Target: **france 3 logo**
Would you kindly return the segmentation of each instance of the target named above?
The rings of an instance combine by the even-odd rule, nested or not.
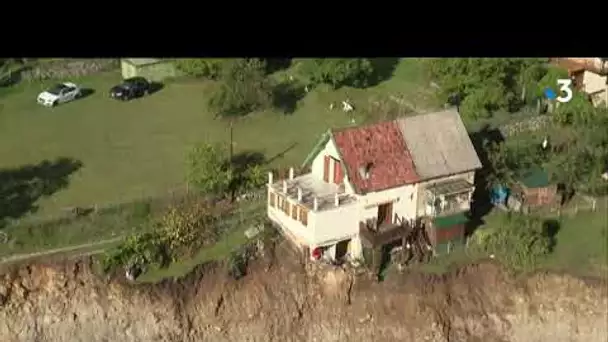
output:
[[[566,103],[570,101],[573,97],[573,92],[571,87],[572,83],[572,79],[558,79],[556,84],[560,87],[559,90],[560,93],[559,96],[550,88],[546,88],[544,91],[545,96],[550,100],[555,100],[561,103]]]

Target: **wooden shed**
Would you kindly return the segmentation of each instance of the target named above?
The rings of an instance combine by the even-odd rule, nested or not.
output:
[[[121,69],[123,78],[125,79],[138,76],[139,77],[143,77],[152,81],[161,81],[168,78],[177,76],[177,71],[172,61],[171,60],[150,58],[125,58],[121,60]]]
[[[539,168],[533,168],[523,173],[514,187],[513,194],[521,204],[523,210],[544,206],[551,205],[558,203],[557,189],[557,185],[551,184],[547,172]]]
[[[469,220],[468,212],[462,212],[458,213],[430,218],[425,226],[428,237],[437,255],[447,254],[456,248],[463,245],[465,240],[465,226]]]

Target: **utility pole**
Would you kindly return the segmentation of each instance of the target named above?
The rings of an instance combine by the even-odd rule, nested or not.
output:
[[[234,146],[233,139],[233,119],[231,119],[230,122],[229,132],[230,136],[230,140],[229,155],[229,160],[232,164],[233,156],[233,144]]]

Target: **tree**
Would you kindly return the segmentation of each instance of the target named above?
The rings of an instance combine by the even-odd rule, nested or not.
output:
[[[178,59],[174,62],[177,69],[189,76],[198,77],[203,77],[211,79],[216,79],[220,77],[222,69],[227,62],[227,59],[199,58],[187,58],[183,59]]]
[[[269,82],[265,77],[266,69],[265,63],[258,59],[236,59],[224,64],[222,72],[220,84],[209,100],[209,108],[218,115],[234,117],[244,115],[255,110],[268,107],[272,105],[272,88]]]
[[[553,90],[557,95],[560,92],[558,83],[557,82],[558,79],[568,79],[568,73],[566,70],[556,67],[552,66],[548,68],[546,72],[543,76],[537,83],[536,92],[537,96],[542,97],[544,92],[546,88]]]
[[[562,126],[556,134],[556,141],[553,145],[550,158],[547,164],[553,180],[563,185],[565,193],[568,197],[577,189],[593,195],[601,195],[606,193],[608,185],[601,177],[602,172],[606,172],[608,164],[608,137],[605,133],[605,129],[608,125],[608,118],[601,114],[603,109],[596,109],[595,113],[580,121],[579,124]]]
[[[495,110],[501,108],[511,109],[513,105],[525,98],[526,88],[540,79],[544,71],[544,61],[540,59],[476,58],[453,58],[431,59],[426,62],[426,70],[431,78],[435,80],[440,86],[442,90],[438,94],[441,100],[446,101],[450,98],[459,98],[462,105],[461,111],[463,115],[473,118],[488,116]]]
[[[167,213],[158,221],[159,232],[167,243],[167,249],[173,257],[190,253],[216,241],[216,228],[215,223],[225,212],[219,210],[222,206],[216,206],[207,201],[196,198],[169,209]]]
[[[583,125],[587,125],[592,122],[598,111],[593,105],[586,94],[581,92],[575,91],[571,100],[566,103],[560,103],[554,111],[554,115],[553,116],[556,122],[563,125],[575,125],[579,126]]]
[[[244,181],[243,188],[248,191],[255,190],[260,188],[266,183],[267,177],[267,172],[261,165],[257,164],[248,167],[244,174]]]
[[[300,60],[300,72],[302,76],[308,79],[311,84],[318,84],[323,83],[328,84],[336,88],[343,86],[362,87],[366,87],[371,83],[374,72],[373,64],[370,59],[364,58],[357,59],[353,58],[337,59],[339,58],[321,58],[319,59],[304,59]]]
[[[486,143],[484,147],[489,163],[487,166],[489,170],[487,177],[489,186],[500,185],[506,185],[514,183],[524,172],[534,166],[540,166],[545,161],[545,157],[539,153],[540,138],[535,135],[528,135],[508,140],[502,143]]]
[[[187,179],[188,183],[202,193],[216,195],[224,195],[228,193],[233,177],[232,169],[228,162],[228,158],[224,149],[219,146],[207,144],[201,144],[194,147],[187,157]]]

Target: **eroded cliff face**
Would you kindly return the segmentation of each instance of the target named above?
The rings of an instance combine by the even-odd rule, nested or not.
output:
[[[590,283],[565,275],[539,274],[516,281],[496,265],[489,263],[471,266],[442,277],[414,274],[403,275],[379,284],[350,272],[306,269],[286,258],[270,267],[266,259],[256,262],[246,277],[238,281],[228,278],[223,268],[211,265],[199,268],[187,278],[155,285],[131,285],[119,279],[108,280],[94,274],[89,261],[67,262],[56,265],[34,265],[18,268],[0,278],[0,341],[235,341],[520,341],[524,342],[545,341],[606,341],[608,306],[606,284],[601,282]]]

